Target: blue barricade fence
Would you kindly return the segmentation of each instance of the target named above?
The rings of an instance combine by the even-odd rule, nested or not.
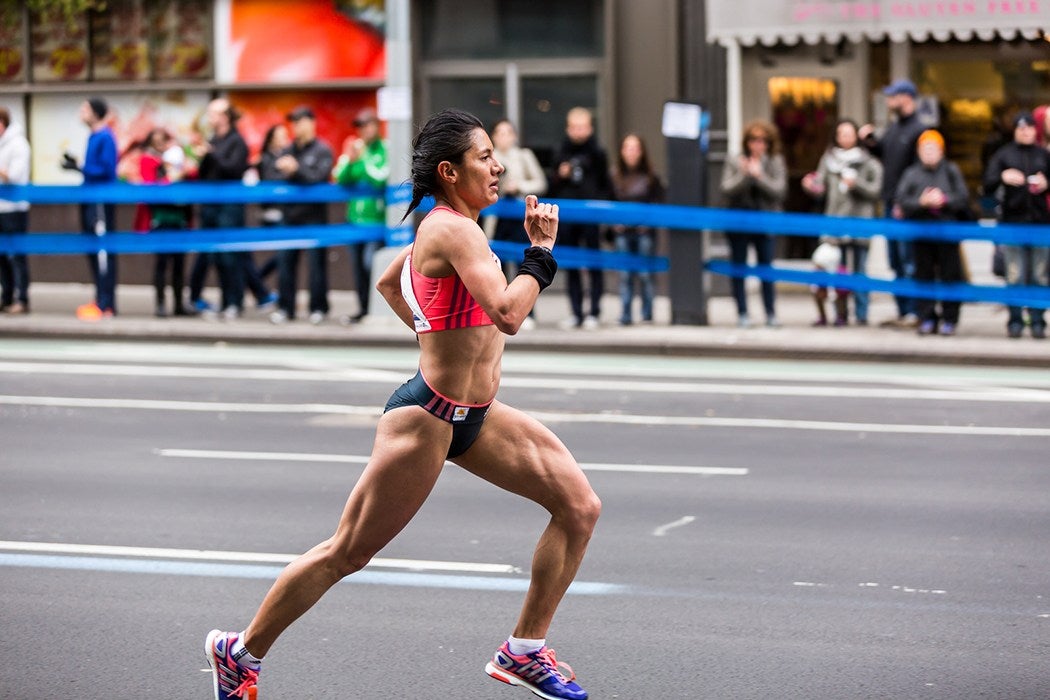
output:
[[[988,240],[1011,245],[1050,245],[1050,228],[1044,224],[1003,224],[995,222],[919,222],[888,219],[840,218],[816,214],[748,211],[673,205],[629,203],[583,200],[549,200],[559,204],[560,221],[570,223],[600,223],[686,230],[732,231],[816,237],[824,235],[865,239],[878,235],[897,240],[931,240],[953,242],[969,240]],[[522,201],[502,200],[484,212],[520,219],[525,212]]]
[[[344,202],[354,197],[375,197],[383,192],[367,186],[343,186],[334,184],[294,185],[276,182],[264,181],[254,185],[245,185],[239,182],[183,182],[168,184],[129,184],[125,183],[70,185],[0,185],[0,199],[10,201],[27,201],[34,204],[69,204],[92,203],[133,204],[141,203],[174,205],[232,203]],[[390,186],[385,193],[388,202],[408,202],[411,197],[411,189],[406,186]]]
[[[1050,245],[1050,227],[1042,225],[1003,224],[979,222],[919,222],[884,219],[833,218],[818,214],[755,212],[712,208],[583,200],[548,200],[558,203],[560,220],[565,223],[616,224],[680,230],[717,230],[817,237],[825,235],[863,239],[882,234],[886,239],[947,241],[986,240],[1009,245]],[[385,239],[389,243],[405,243],[411,239],[411,229],[335,224],[322,226],[276,227],[148,233],[112,232],[100,237],[75,233],[0,234],[0,252],[31,255],[93,253],[103,249],[116,253],[145,253],[191,251],[232,251],[314,247]],[[0,185],[0,199],[38,204],[103,203],[192,204],[274,202],[342,202],[350,198],[379,195],[380,190],[325,184],[302,186],[265,182],[249,186],[238,183],[186,183],[162,185]],[[862,276],[836,275],[841,281],[827,282],[827,273],[730,265],[719,260],[705,266],[712,273],[879,291],[901,295],[1050,307],[1042,288],[996,287],[973,285],[923,285],[907,280],[879,280]],[[661,272],[670,269],[667,258],[558,247],[555,254],[561,267]],[[524,202],[506,198],[486,210],[483,214],[519,219],[524,215]],[[411,188],[401,184],[384,190],[388,203],[404,203],[410,200]],[[495,253],[508,258],[518,257],[523,246],[493,241]],[[420,209],[433,206],[429,200]]]
[[[58,254],[97,253],[103,249],[111,253],[171,253],[196,251],[225,252],[323,247],[332,245],[384,240],[386,226],[335,224],[277,227],[215,229],[200,229],[180,231],[155,231],[147,233],[116,232],[103,235],[50,233],[40,233],[25,235],[0,235],[0,250],[15,254]]]
[[[734,265],[728,261],[708,261],[705,267],[712,272],[733,277],[751,277],[766,281],[784,281],[856,291],[885,292],[908,297],[925,298],[964,302],[997,302],[1012,305],[1039,308],[1050,308],[1050,287],[1023,286],[1003,287],[957,283],[934,283],[911,280],[888,280],[859,275],[797,270],[765,265]]]

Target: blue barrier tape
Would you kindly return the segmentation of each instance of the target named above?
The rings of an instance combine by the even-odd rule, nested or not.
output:
[[[709,272],[734,277],[751,277],[766,281],[782,281],[836,288],[854,291],[885,292],[901,296],[963,302],[996,302],[1014,306],[1021,306],[1037,308],[1050,308],[1050,287],[1020,286],[1010,286],[1000,287],[959,283],[936,283],[911,280],[886,280],[860,275],[797,270],[765,265],[754,266],[733,264],[726,261],[710,261],[704,266]]]
[[[16,235],[0,235],[0,252],[11,254],[63,254],[96,253],[103,249],[111,253],[163,253],[196,251],[201,252],[223,252],[309,248],[383,240],[387,229],[381,225],[360,225],[336,224],[332,225],[310,225],[294,227],[276,227],[186,230],[182,231],[156,231],[147,233],[113,232],[101,236],[81,233],[59,233]]]
[[[733,231],[815,237],[824,235],[865,239],[878,235],[897,240],[930,240],[945,241],[988,240],[1011,245],[1050,245],[1050,227],[1046,224],[1005,224],[993,222],[925,222],[862,218],[830,217],[820,214],[764,212],[659,204],[648,204],[591,200],[544,200],[558,203],[562,222],[569,223],[615,224],[675,229]],[[265,181],[251,187],[235,182],[183,182],[166,185],[134,185],[123,183],[83,185],[0,185],[0,199],[45,204],[104,202],[123,204],[142,203],[175,204],[281,202],[340,202],[355,197],[377,196],[385,191],[362,186],[348,187],[331,184],[303,186]],[[504,199],[485,210],[482,214],[521,219],[525,213],[522,200]],[[385,188],[387,204],[405,204],[411,197],[411,186],[402,184]],[[433,205],[429,197],[419,209],[424,212]]]
[[[590,200],[544,200],[558,204],[560,221],[568,223],[605,223],[675,229],[729,231],[819,237],[824,235],[865,239],[878,235],[897,240],[931,240],[942,241],[989,240],[1004,244],[1050,246],[1050,224],[1006,224],[995,222],[926,222],[875,218],[829,217],[822,214],[748,211],[660,204],[647,204]],[[508,218],[523,218],[524,202],[505,198],[482,213]]]
[[[599,251],[557,245],[552,251],[560,269],[600,269],[633,272],[644,272],[655,273],[666,272],[669,268],[669,262],[667,258],[656,256],[646,256],[626,253]],[[526,245],[504,241],[490,241],[490,247],[495,253],[506,261],[515,262],[521,261]]]
[[[382,196],[384,190],[363,186],[343,186],[334,184],[296,185],[266,181],[253,185],[244,185],[239,182],[196,182],[191,181],[168,184],[132,184],[122,183],[70,185],[0,185],[0,199],[10,201],[25,201],[35,204],[103,203],[122,204],[170,204],[175,205],[229,203],[253,203],[344,202],[349,199]],[[403,188],[389,186],[385,191],[391,201],[398,202],[403,199]]]
[[[396,241],[392,243],[387,235],[391,230],[381,225],[329,225],[220,229],[200,229],[176,231],[161,230],[147,233],[113,232],[100,236],[82,233],[0,234],[0,253],[42,255],[94,254],[103,249],[111,253],[225,252],[263,250],[299,249],[385,240],[388,245],[401,245]],[[611,269],[635,272],[666,272],[669,268],[667,258],[559,247],[555,253],[560,267],[567,269],[582,268]],[[494,252],[510,261],[520,261],[525,245],[503,241],[494,241],[490,243]],[[411,227],[400,231],[411,236]]]

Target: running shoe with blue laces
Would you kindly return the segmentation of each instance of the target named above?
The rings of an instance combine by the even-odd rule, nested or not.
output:
[[[545,646],[534,652],[524,655],[514,655],[509,650],[509,643],[505,642],[496,652],[493,659],[485,667],[486,673],[496,679],[508,684],[525,687],[535,695],[548,700],[587,700],[588,694],[575,682],[575,674],[567,664],[556,660],[554,650]],[[559,670],[559,666],[563,667],[568,675]]]
[[[206,637],[205,652],[212,670],[214,693],[215,700],[257,700],[257,690],[258,672],[240,665],[231,653],[231,648],[238,638],[238,634],[213,630]]]

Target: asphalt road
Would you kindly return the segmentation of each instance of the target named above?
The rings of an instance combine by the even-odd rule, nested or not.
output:
[[[571,447],[604,502],[604,513],[577,582],[563,604],[548,640],[596,699],[731,698],[1050,698],[1050,373],[1038,370],[517,353],[507,355],[501,399],[539,416]],[[209,628],[243,629],[283,562],[328,536],[368,453],[380,405],[414,369],[414,353],[400,350],[3,341],[0,352],[0,698],[211,698],[202,646]],[[259,699],[400,698],[485,700],[533,697],[485,677],[481,668],[515,621],[543,511],[449,466],[423,511],[369,568],[337,586],[278,642],[264,666]]]

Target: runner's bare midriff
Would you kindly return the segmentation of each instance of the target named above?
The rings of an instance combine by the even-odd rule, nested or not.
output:
[[[420,351],[420,368],[424,377],[431,388],[450,400],[467,404],[486,404],[495,397],[499,386],[502,354],[506,338],[495,326],[487,325],[468,328],[449,330],[419,335]]]

